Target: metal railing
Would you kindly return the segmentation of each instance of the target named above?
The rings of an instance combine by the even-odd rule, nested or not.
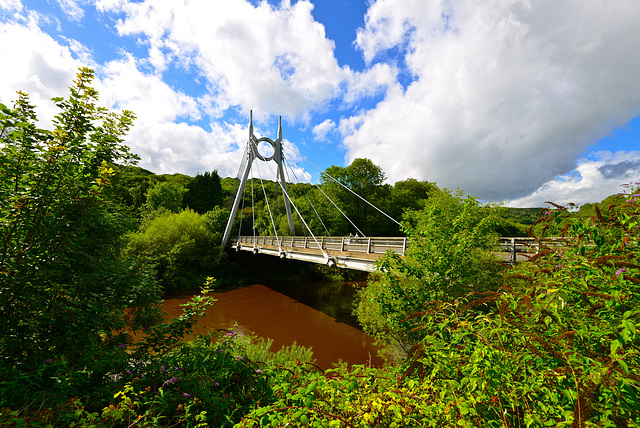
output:
[[[291,248],[306,249],[319,249],[329,251],[355,252],[359,253],[376,254],[383,254],[388,250],[392,250],[404,256],[407,248],[407,237],[316,237],[316,239],[311,237],[289,236],[242,236],[232,239],[231,245],[253,246],[267,245],[287,249]]]

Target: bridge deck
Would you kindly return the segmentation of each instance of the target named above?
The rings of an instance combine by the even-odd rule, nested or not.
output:
[[[373,263],[387,251],[390,250],[404,256],[407,249],[408,241],[407,237],[367,237],[363,238],[341,237],[328,237],[260,236],[241,236],[230,241],[231,248],[262,254],[277,256],[283,259],[291,259],[365,271],[373,271]],[[514,262],[525,260],[529,255],[538,251],[541,243],[540,239],[530,238],[500,238],[498,251],[496,255],[499,260]],[[546,243],[562,244],[564,240],[546,239]]]
[[[373,237],[361,238],[339,237],[305,237],[283,236],[278,237],[272,236],[241,236],[231,241],[231,247],[237,250],[251,251],[257,254],[266,254],[278,256],[283,259],[291,259],[323,264],[365,271],[371,271],[374,262],[389,249],[404,256],[408,239],[404,237]]]

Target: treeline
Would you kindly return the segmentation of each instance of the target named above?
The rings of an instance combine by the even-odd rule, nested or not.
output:
[[[307,197],[324,209],[318,193],[328,193],[362,224],[364,235],[406,233],[411,243],[405,257],[387,253],[358,295],[355,312],[364,329],[395,351],[389,365],[381,368],[340,366],[324,372],[315,367],[311,351],[294,345],[271,353],[269,340],[238,335],[234,330],[211,332],[188,342],[183,338],[213,301],[205,292],[217,284],[210,274],[227,275],[220,239],[228,217],[226,205],[234,193],[234,179],[220,179],[215,172],[195,176],[157,175],[132,166],[138,158],[122,142],[134,119],[132,112],[113,113],[97,106],[97,93],[90,85],[94,72],[81,68],[67,98],[54,98],[59,111],[52,130],[40,129],[29,97],[21,92],[12,108],[0,104],[0,401],[0,425],[45,427],[294,426],[335,427],[498,426],[640,426],[640,226],[640,192],[635,184],[604,202],[572,210],[557,205],[538,212],[506,209],[414,179],[387,186],[382,170],[364,158],[347,167],[331,167],[323,174],[321,186],[291,185],[297,205],[303,208]],[[498,264],[493,255],[496,239],[507,227],[524,228],[539,236],[565,236],[566,245],[545,247],[525,264]],[[163,322],[158,306],[163,292],[199,284],[205,287],[174,321]],[[258,218],[248,228],[266,234],[274,227],[259,204],[244,206],[242,218]],[[375,212],[346,189],[350,188],[401,220],[402,228],[373,219]],[[348,234],[354,226],[334,214],[331,234]],[[274,229],[289,229],[281,213]],[[133,341],[134,334],[143,332],[145,338]]]

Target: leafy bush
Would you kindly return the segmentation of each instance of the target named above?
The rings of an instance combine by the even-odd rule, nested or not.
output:
[[[214,273],[219,264],[222,257],[222,252],[220,248],[220,236],[214,233],[208,223],[209,219],[189,209],[176,213],[163,211],[143,225],[140,231],[130,234],[125,252],[129,255],[146,257],[156,265],[158,272],[158,277],[165,290],[192,289],[202,283],[206,277]]]
[[[493,254],[496,236],[491,232],[493,225],[492,208],[481,204],[474,198],[444,191],[433,194],[422,211],[405,214],[404,228],[410,243],[406,257],[390,252],[376,263],[379,272],[373,275],[368,286],[359,291],[355,313],[367,333],[384,340],[391,340],[402,347],[415,343],[421,337],[410,333],[411,325],[403,321],[408,316],[421,310],[429,300],[452,300],[475,290],[495,289],[499,283],[501,266],[496,263]]]
[[[135,344],[121,344],[104,353],[95,361],[84,360],[77,365],[54,361],[45,362],[38,370],[38,378],[45,382],[49,378],[56,381],[50,386],[33,390],[29,400],[7,407],[6,400],[0,413],[0,423],[4,426],[80,426],[84,427],[143,426],[231,426],[256,404],[268,404],[271,400],[271,391],[260,365],[254,363],[244,355],[246,344],[236,344],[237,336],[232,332],[222,331],[209,336],[199,336],[192,342],[183,342],[182,337],[191,331],[197,320],[215,300],[205,295],[196,296],[185,306],[183,314],[170,322],[154,326],[143,340]],[[14,374],[13,381],[2,381],[3,392],[22,384]],[[95,373],[98,367],[103,368],[101,382],[96,382]]]
[[[94,73],[84,67],[79,72],[67,99],[54,98],[60,113],[54,118],[54,131],[36,128],[37,118],[26,94],[20,93],[13,109],[0,104],[0,321],[4,327],[0,340],[0,358],[4,367],[12,367],[22,373],[34,373],[44,360],[67,361],[81,360],[85,354],[108,348],[118,341],[126,321],[135,321],[127,329],[139,328],[137,321],[152,321],[158,290],[146,267],[135,261],[120,258],[121,236],[130,220],[105,198],[105,189],[109,187],[114,165],[137,160],[122,142],[135,116],[127,111],[117,114],[96,106],[97,93],[90,85]],[[126,309],[133,306],[137,309],[125,318]]]

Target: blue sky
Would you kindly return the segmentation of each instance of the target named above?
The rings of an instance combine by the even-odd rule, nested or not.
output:
[[[346,166],[356,157],[367,157],[383,169],[390,184],[410,177],[435,182],[441,187],[459,188],[486,201],[505,201],[514,206],[542,206],[544,201],[584,203],[597,201],[620,190],[620,184],[640,181],[640,31],[640,2],[633,0],[535,0],[462,1],[386,0],[259,1],[249,0],[0,0],[0,63],[12,65],[0,68],[0,102],[10,104],[19,88],[31,94],[45,127],[56,112],[48,99],[65,93],[78,67],[86,65],[96,70],[96,83],[105,106],[133,110],[139,117],[126,142],[141,156],[140,166],[157,173],[195,174],[215,169],[223,176],[235,176],[248,135],[249,110],[253,110],[257,136],[276,137],[278,116],[282,116],[285,148],[298,177],[317,181],[320,171],[332,165]]]

